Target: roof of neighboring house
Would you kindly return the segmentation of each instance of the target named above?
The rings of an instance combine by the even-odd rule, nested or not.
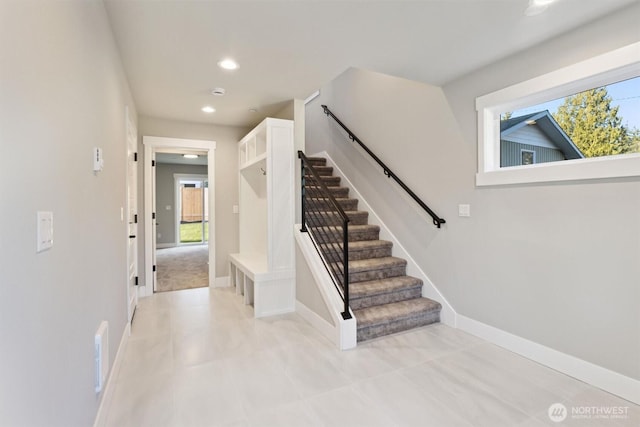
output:
[[[532,125],[536,125],[545,135],[564,155],[566,159],[575,159],[584,158],[584,156],[571,139],[562,129],[551,115],[548,110],[545,110],[521,116],[512,118],[500,122],[500,126],[501,136],[506,136],[526,126]]]

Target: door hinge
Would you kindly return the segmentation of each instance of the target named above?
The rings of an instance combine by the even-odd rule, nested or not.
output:
[[[153,272],[156,272],[156,268],[157,269],[155,264],[154,266],[153,264]]]
[[[156,219],[156,214],[154,211],[152,214],[152,219]]]
[[[138,223],[138,215],[136,214],[134,214],[134,223],[138,224],[136,223]]]
[[[155,160],[152,160],[152,167],[155,167]]]
[[[139,280],[138,276],[135,276],[135,280],[134,285],[137,286],[139,285]]]
[[[138,160],[138,154],[136,151],[134,154],[134,161],[137,162]]]

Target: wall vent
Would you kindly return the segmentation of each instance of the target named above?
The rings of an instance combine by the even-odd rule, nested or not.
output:
[[[108,331],[108,321],[102,321],[95,335],[95,389],[96,393],[101,392],[106,381],[109,370],[109,354]]]

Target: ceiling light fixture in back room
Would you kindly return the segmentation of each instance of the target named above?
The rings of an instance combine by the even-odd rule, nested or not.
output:
[[[540,14],[546,10],[549,6],[557,0],[529,0],[529,5],[525,11],[525,16],[534,16]]]

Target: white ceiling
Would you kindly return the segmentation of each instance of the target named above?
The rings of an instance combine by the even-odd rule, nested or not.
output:
[[[288,100],[305,98],[349,67],[358,67],[436,85],[441,85],[490,63],[600,17],[638,0],[560,0],[541,15],[530,17],[523,15],[529,0],[447,0],[327,1],[307,0],[269,1],[104,0],[122,57],[139,113],[148,116],[196,122],[240,126],[251,126],[282,108]],[[241,67],[233,72],[222,70],[215,64],[224,57],[234,57]],[[209,94],[214,87],[223,87],[228,92],[223,98]],[[209,116],[200,110],[203,105],[211,105],[218,110]],[[249,108],[258,108],[257,114],[249,112]]]

